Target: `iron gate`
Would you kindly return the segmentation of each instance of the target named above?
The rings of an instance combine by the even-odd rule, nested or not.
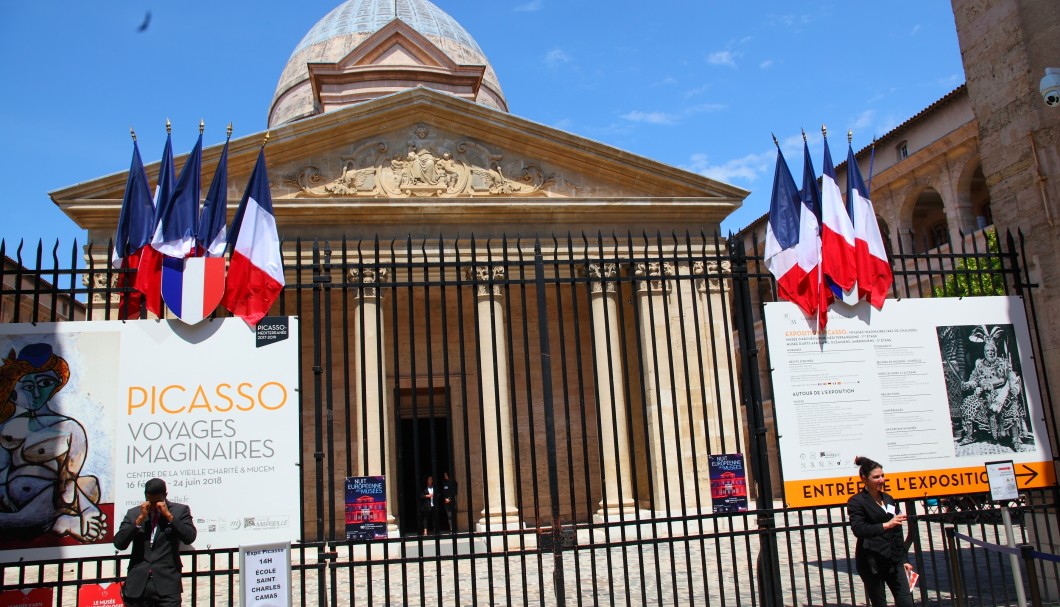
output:
[[[780,477],[762,309],[776,289],[753,243],[704,235],[604,236],[589,237],[286,243],[288,283],[278,304],[279,313],[301,316],[303,534],[294,550],[296,601],[317,605],[535,604],[814,605],[851,603],[864,597],[851,563],[853,541],[840,508],[786,509],[779,500]],[[114,318],[123,288],[101,252],[84,268],[76,244],[62,263],[59,248],[24,260],[21,246],[0,272],[3,322],[65,321],[60,303],[85,302],[85,319]],[[961,251],[893,254],[896,297],[930,296],[975,283],[1022,295],[1035,328],[1033,288],[1022,271],[1022,247],[1010,236],[996,250],[981,232]],[[987,506],[961,520],[946,502],[910,502],[913,553],[924,578],[922,602],[949,603],[952,575],[941,527],[961,524],[962,533],[996,539],[997,527]],[[115,580],[124,556],[102,559],[4,564],[3,589],[55,586],[58,604],[68,604],[80,583]],[[368,542],[346,537],[343,492],[345,477],[383,473],[391,484],[391,539]],[[239,593],[235,550],[198,550],[188,556],[186,593],[195,604],[234,604]],[[708,457],[745,452],[750,471],[751,501],[749,511],[713,514]],[[1056,494],[1048,491],[1029,493],[1018,507],[1024,540],[1044,547],[1055,545]],[[444,473],[457,485],[452,524],[443,503],[421,511],[426,475],[441,482]],[[1011,580],[999,579],[968,593],[982,604],[1001,604],[1011,597]],[[987,555],[961,554],[971,571],[995,572]],[[1046,410],[1052,412],[1048,380],[1038,368]],[[1043,577],[1057,568],[1041,563]]]

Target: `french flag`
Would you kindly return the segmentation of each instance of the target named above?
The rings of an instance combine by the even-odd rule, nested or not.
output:
[[[153,248],[168,257],[183,258],[193,253],[195,244],[195,233],[198,223],[199,203],[201,192],[201,171],[202,129],[190,156],[183,167],[171,196],[160,201],[157,210],[157,221],[151,243]]]
[[[851,215],[843,202],[826,136],[824,142],[824,161],[821,188],[822,200],[822,271],[825,283],[837,298],[842,298],[843,292],[853,290],[857,277],[854,228]]]
[[[148,182],[137,143],[133,134],[134,149],[116,232],[112,257],[112,265],[116,268],[131,270],[119,276],[118,287],[123,289],[134,284],[140,262],[141,250],[150,240],[154,207]],[[123,292],[119,305],[119,319],[124,320],[139,317],[143,304],[143,294],[133,289],[128,292]]]
[[[229,141],[226,140],[221,156],[203,206],[195,236],[197,249],[206,257],[222,257],[227,247],[226,224],[227,202],[227,161]],[[231,131],[231,125],[229,125],[229,138]]]
[[[848,170],[847,200],[853,212],[855,236],[855,253],[859,299],[867,299],[876,309],[881,309],[893,282],[893,275],[884,245],[874,209],[851,146],[848,145]]]
[[[227,207],[227,163],[228,143],[227,139],[207,195],[195,234],[194,257],[184,258],[165,256],[163,260],[162,281],[161,286],[163,298],[171,312],[187,324],[196,324],[210,315],[220,303],[225,289],[225,260],[223,256],[227,243],[226,236],[225,215]]]
[[[816,266],[816,251],[810,252],[816,245],[816,232],[810,224],[815,221],[812,211],[803,205],[800,194],[778,144],[778,153],[769,216],[767,223],[764,256],[766,266],[776,278],[779,298],[796,304],[807,316],[814,316],[817,311],[817,299],[810,286],[810,274]],[[803,239],[810,242],[800,244]]]
[[[830,300],[823,301],[821,295],[822,288],[820,223],[821,219],[821,196],[804,132],[804,170],[802,187],[800,191],[801,210],[800,217],[800,235],[797,247],[800,266],[806,274],[806,287],[799,292],[803,292],[814,302],[813,307],[818,318],[818,328],[824,331],[827,321],[827,313]]]
[[[157,317],[162,317],[162,299],[160,286],[162,281],[162,255],[150,243],[159,221],[158,208],[162,200],[166,200],[171,196],[175,186],[175,172],[171,140],[170,126],[167,120],[167,137],[161,162],[154,196],[152,218],[147,240],[139,251],[139,263],[135,279],[135,287],[143,296],[143,305]]]
[[[222,301],[226,308],[253,327],[268,313],[285,285],[279,239],[275,220],[263,147],[260,152],[248,184],[229,231],[229,240],[231,251],[226,289]]]

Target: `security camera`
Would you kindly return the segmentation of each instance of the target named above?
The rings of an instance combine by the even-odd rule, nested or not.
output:
[[[1060,68],[1049,67],[1045,69],[1045,75],[1040,82],[1040,92],[1045,102],[1048,106],[1055,107],[1060,106]]]

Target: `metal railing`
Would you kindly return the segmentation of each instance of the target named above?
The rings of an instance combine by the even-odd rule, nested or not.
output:
[[[287,283],[274,312],[302,318],[300,374],[303,518],[293,551],[297,603],[318,605],[437,604],[441,601],[480,605],[781,605],[852,604],[865,599],[853,566],[853,540],[842,508],[784,508],[762,309],[776,289],[758,254],[746,254],[742,242],[705,235],[599,235],[573,237],[284,243]],[[26,258],[0,245],[14,263],[0,270],[2,319],[23,323],[62,321],[39,302],[64,298],[84,304],[87,320],[116,319],[126,274],[107,263],[109,246],[72,247],[64,259],[58,246]],[[1033,286],[1023,272],[1022,243],[1009,236],[997,248],[926,254],[900,252],[893,259],[896,297],[929,296],[957,285],[1000,283],[1003,292],[1023,295],[1035,331]],[[954,595],[943,528],[952,524],[985,538],[997,532],[990,509],[943,499],[909,502],[912,556],[922,576],[919,602],[949,605]],[[346,541],[342,489],[345,478],[383,469],[395,484],[395,534],[383,542]],[[116,581],[126,556],[2,564],[3,588],[55,587],[57,605],[70,604],[77,584]],[[238,603],[239,576],[235,549],[207,549],[186,554],[185,598],[197,605]],[[707,455],[746,453],[751,493],[748,512],[711,513]],[[1053,545],[1057,507],[1054,491],[1028,493],[1018,518],[1024,542]],[[438,481],[447,472],[458,482],[455,530],[435,511],[423,537],[418,497],[427,474]],[[981,604],[1008,601],[1005,579],[992,580],[985,566]],[[1056,427],[1043,368],[1038,371],[1053,441]],[[1054,565],[1042,563],[1040,579],[1058,578]],[[982,556],[961,553],[976,572]],[[389,427],[371,421],[373,412],[389,420]]]

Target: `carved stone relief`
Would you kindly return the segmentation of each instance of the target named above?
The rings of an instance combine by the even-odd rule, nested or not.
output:
[[[106,291],[111,290],[109,297],[110,302],[115,304],[121,301],[121,292],[112,291],[117,288],[119,281],[121,275],[116,273],[98,272],[93,273],[86,273],[82,275],[81,280],[82,286],[89,287],[92,291],[92,304],[102,304],[106,303]]]
[[[546,171],[536,163],[515,159],[507,159],[478,142],[447,140],[432,133],[430,127],[419,125],[412,130],[402,152],[395,153],[388,142],[382,140],[362,145],[348,155],[341,156],[331,172],[315,164],[305,165],[284,177],[284,184],[295,188],[295,196],[320,198],[333,197],[447,197],[512,196],[543,197],[551,195],[591,194],[606,195],[597,188],[590,188],[573,183]]]
[[[717,261],[718,260],[705,261],[697,261],[693,263],[692,270],[693,274],[698,276],[705,277],[706,281],[701,279],[696,281],[699,292],[704,294],[708,292],[708,286],[715,289],[721,286],[721,280],[731,278],[731,262],[727,260]]]

